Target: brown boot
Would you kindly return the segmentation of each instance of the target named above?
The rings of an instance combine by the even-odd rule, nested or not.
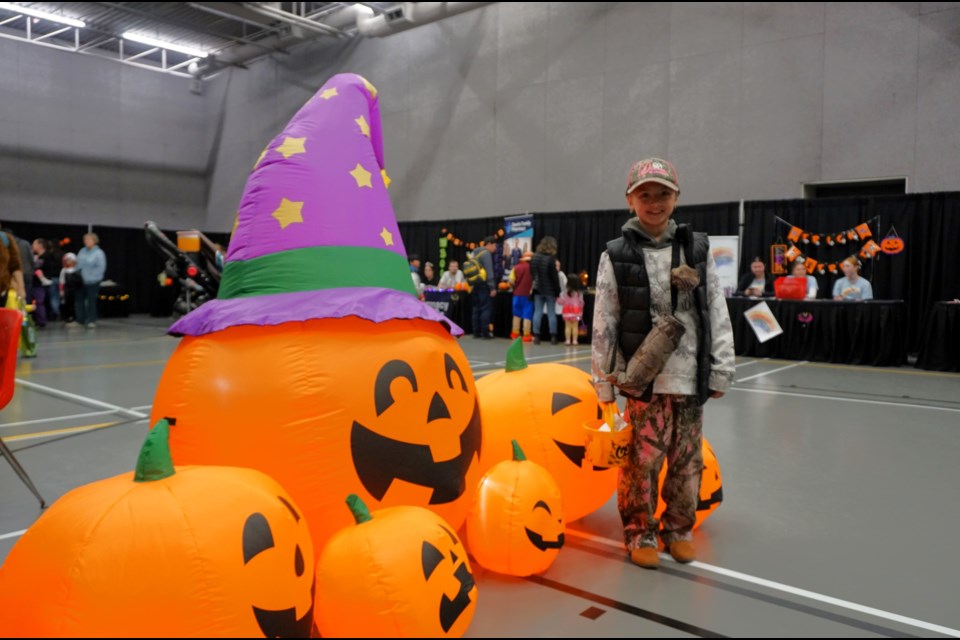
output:
[[[657,547],[640,547],[630,551],[630,558],[633,563],[641,567],[648,569],[657,569],[659,565],[659,556]]]
[[[688,563],[696,560],[696,550],[694,544],[690,541],[681,539],[672,541],[669,546],[669,552],[673,559],[681,563]]]

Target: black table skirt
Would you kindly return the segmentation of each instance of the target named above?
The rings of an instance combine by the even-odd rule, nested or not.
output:
[[[765,299],[784,333],[761,344],[743,314],[761,300],[733,297],[727,299],[735,340],[736,355],[876,366],[900,366],[906,363],[907,316],[905,303],[901,301],[844,302],[821,300],[785,300]]]
[[[960,371],[960,304],[941,302],[936,302],[931,310],[924,333],[921,337],[921,343],[915,367],[923,369],[938,371]]]

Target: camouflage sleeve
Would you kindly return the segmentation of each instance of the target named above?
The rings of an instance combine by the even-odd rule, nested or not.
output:
[[[592,379],[601,403],[615,401],[615,389],[608,380],[608,376],[625,370],[625,362],[618,346],[620,310],[616,277],[608,253],[604,252],[601,257],[598,270],[592,331]]]
[[[709,380],[709,388],[714,391],[726,392],[733,382],[735,370],[735,360],[733,332],[726,301],[721,289],[712,252],[708,251],[707,274],[707,293],[712,340],[711,351],[711,370]]]

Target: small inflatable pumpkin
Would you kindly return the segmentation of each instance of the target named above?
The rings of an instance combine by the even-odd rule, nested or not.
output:
[[[314,555],[308,527],[293,499],[272,479],[253,469],[220,467],[173,467],[167,444],[168,424],[162,420],[146,437],[135,471],[73,489],[52,505],[15,544],[0,572],[0,637],[308,637],[313,629]]]
[[[393,507],[370,512],[358,496],[352,495],[346,500],[356,522],[335,534],[324,549],[318,564],[316,605],[319,630],[323,637],[461,637],[469,626],[476,608],[477,590],[466,552],[452,528],[443,520],[427,509],[413,506]]]
[[[598,400],[588,374],[572,366],[552,363],[528,365],[524,357],[522,340],[518,338],[509,348],[505,370],[492,373],[476,381],[483,427],[482,466],[484,472],[498,462],[512,459],[512,439],[517,440],[529,459],[545,467],[560,487],[566,520],[572,521],[591,513],[606,503],[616,489],[617,468],[597,467],[586,460],[583,426],[588,420],[599,418],[600,410]]]
[[[478,564],[493,571],[514,576],[525,576],[544,572],[550,567],[563,545],[565,528],[560,488],[546,469],[534,462],[527,460],[518,443],[513,440],[513,460],[499,462],[485,474],[477,488],[474,502],[466,522],[467,540],[471,553]]]

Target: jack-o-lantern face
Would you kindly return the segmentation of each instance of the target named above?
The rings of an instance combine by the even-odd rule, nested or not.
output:
[[[469,506],[467,487],[475,486],[482,473],[478,460],[481,437],[476,389],[466,356],[455,340],[440,324],[421,320],[393,320],[377,323],[353,317],[262,326],[242,325],[198,337],[185,338],[170,359],[159,384],[153,407],[155,416],[176,416],[177,424],[171,431],[171,448],[177,464],[216,464],[260,469],[278,481],[294,498],[311,530],[315,548],[321,549],[331,535],[351,522],[342,505],[342,496],[356,492],[373,508],[401,505],[427,506],[456,529],[462,524]]]
[[[553,512],[545,501],[538,500],[533,509],[531,515],[531,521],[539,519],[541,522],[545,522],[546,526],[536,526],[536,530],[524,526],[524,531],[531,544],[540,551],[546,551],[552,549],[559,549],[563,547],[565,541],[565,537],[562,527],[563,523],[562,518],[556,519],[553,516]],[[552,540],[544,539],[544,529],[548,528],[552,529],[556,528],[554,523],[559,523],[560,527],[560,532],[553,531]],[[539,508],[544,513],[538,513]]]
[[[313,626],[313,602],[315,591],[312,550],[309,537],[309,530],[294,507],[282,497],[277,497],[298,524],[297,539],[289,540],[289,536],[278,532],[276,536],[267,518],[260,512],[250,514],[244,525],[242,539],[242,551],[247,581],[251,591],[256,593],[258,603],[262,605],[268,602],[274,607],[268,608],[254,604],[252,608],[258,625],[266,638],[299,638],[310,637]],[[289,589],[285,589],[276,582],[267,579],[271,575],[282,575],[285,571],[290,575]],[[282,607],[303,597],[308,593],[310,598],[308,603],[299,602],[300,617],[297,606]]]
[[[567,443],[554,439],[554,443],[569,461],[578,467],[588,464],[593,471],[606,471],[609,467],[590,464],[585,455],[585,445]],[[551,402],[551,416],[555,416],[563,410],[584,401],[583,399],[560,392],[554,392]],[[597,405],[597,419],[603,418],[599,405]],[[592,405],[596,404],[596,397],[586,400]],[[559,417],[563,420],[564,416]]]
[[[493,372],[477,381],[484,435],[481,461],[485,471],[498,462],[511,459],[511,440],[516,439],[529,459],[545,467],[560,487],[566,520],[572,521],[592,512],[604,504],[616,489],[617,469],[594,466],[585,456],[584,424],[599,419],[599,406],[595,390],[587,373],[569,365],[548,363],[532,365],[517,369]]]
[[[904,240],[898,236],[888,236],[882,240],[880,245],[883,252],[887,254],[896,254],[901,252],[904,248]]]
[[[466,522],[468,545],[477,563],[488,569],[510,575],[525,576],[546,571],[555,559],[565,540],[565,528],[561,490],[552,476],[543,466],[527,459],[519,444],[513,440],[513,460],[499,462],[484,475],[477,488],[475,498]]]
[[[465,549],[452,529],[439,517],[422,507],[398,506],[369,512],[357,496],[350,496],[348,502],[356,520],[355,524],[343,528],[330,538],[318,562],[317,579],[316,614],[320,633],[325,637],[461,637],[469,625],[476,607],[477,590]]]
[[[455,535],[447,528],[439,525],[452,542],[445,552],[426,539],[421,545],[421,564],[424,580],[428,582],[435,575],[451,575],[459,586],[453,599],[441,591],[438,613],[440,628],[447,634],[472,603],[471,594],[476,585],[469,567],[466,563],[466,554]]]
[[[443,378],[423,371],[419,382],[415,369],[404,360],[390,360],[378,372],[373,391],[377,431],[354,420],[351,433],[351,453],[357,474],[365,489],[377,500],[381,500],[396,479],[432,490],[428,504],[445,504],[458,499],[465,490],[467,471],[479,455],[481,440],[479,408],[456,361],[447,353],[443,353]],[[418,424],[424,425],[422,433],[410,432],[409,417],[424,414]],[[395,382],[399,388],[396,395],[393,390]],[[427,386],[431,381],[439,381],[437,385]]]
[[[308,637],[313,629],[314,557],[310,531],[291,498],[277,482],[257,470],[234,467],[196,466],[173,467],[166,444],[167,423],[161,422],[148,435],[135,471],[73,489],[53,504],[15,545],[0,572],[0,598],[6,611],[17,611],[17,615],[0,616],[0,635],[13,637]]]

